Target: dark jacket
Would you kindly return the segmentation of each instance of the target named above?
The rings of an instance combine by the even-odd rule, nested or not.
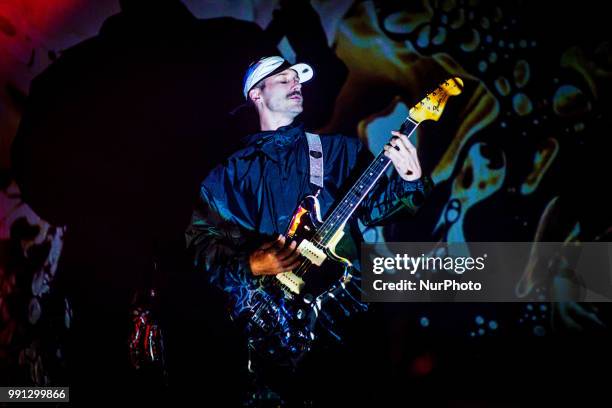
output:
[[[230,295],[237,306],[233,313],[240,313],[242,302],[248,302],[248,292],[254,287],[247,256],[264,241],[286,231],[298,204],[304,196],[316,192],[317,187],[309,182],[309,153],[306,135],[302,124],[283,127],[275,131],[260,132],[245,138],[246,147],[231,155],[226,163],[215,168],[201,184],[200,196],[186,235],[188,245],[195,253],[195,266],[209,274],[210,282]],[[384,177],[366,198],[347,227],[348,232],[336,248],[338,254],[347,258],[358,268],[359,262],[359,244],[363,239],[359,230],[357,218],[366,226],[375,226],[403,212],[414,214],[431,188],[431,181],[426,176],[415,182],[403,181],[394,170],[393,177]],[[326,215],[341,198],[371,161],[373,157],[358,139],[341,135],[323,135],[321,139],[324,163],[324,187],[318,196],[323,221]]]

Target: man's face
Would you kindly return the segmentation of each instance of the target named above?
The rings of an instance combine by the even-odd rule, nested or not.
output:
[[[302,104],[303,100],[301,92],[301,86],[297,73],[292,69],[288,69],[278,74],[265,79],[265,85],[260,94],[264,107],[273,112],[289,113],[296,116],[302,112],[303,108]]]

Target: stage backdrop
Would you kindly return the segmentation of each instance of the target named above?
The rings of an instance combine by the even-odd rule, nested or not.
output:
[[[390,226],[365,231],[368,241],[552,241],[605,239],[610,223],[607,149],[609,134],[612,76],[612,51],[604,14],[593,1],[559,6],[558,2],[534,7],[527,2],[449,1],[378,2],[374,1],[312,1],[320,17],[330,47],[348,68],[348,75],[325,122],[317,126],[320,132],[340,132],[357,136],[376,154],[389,138],[389,131],[398,128],[410,108],[447,78],[462,77],[465,87],[462,94],[450,99],[439,121],[422,123],[414,137],[425,170],[436,184],[431,198],[416,218],[400,220]],[[64,320],[55,323],[68,330],[72,313],[67,299],[49,301],[66,233],[65,225],[52,225],[38,216],[23,200],[11,173],[10,148],[25,108],[32,79],[62,58],[63,51],[97,35],[105,20],[122,10],[116,0],[85,1],[81,0],[8,0],[0,2],[0,287],[0,361],[15,355],[36,384],[48,381],[41,356],[45,340],[40,327],[45,320],[45,302],[64,312]],[[218,1],[188,0],[183,2],[197,19],[229,17],[254,23],[265,30],[273,19],[274,1]],[[505,324],[493,309],[475,309],[456,325],[464,336],[495,334]],[[525,332],[538,336],[548,333],[548,306],[536,304],[521,309],[512,323],[524,327]],[[424,331],[436,324],[435,318],[425,312],[413,323]],[[289,61],[296,55],[285,37],[276,45]],[[166,157],[170,166],[181,157]],[[224,78],[220,80],[239,82],[241,78]],[[221,48],[226,39],[215,39]]]

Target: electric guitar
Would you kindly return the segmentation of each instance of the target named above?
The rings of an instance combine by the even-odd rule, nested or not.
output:
[[[359,278],[352,276],[352,265],[350,261],[336,254],[335,249],[344,234],[345,226],[353,214],[387,169],[391,163],[382,150],[324,221],[321,217],[317,194],[306,196],[299,204],[285,234],[287,238],[296,241],[303,260],[297,269],[276,275],[258,277],[258,288],[253,291],[248,307],[244,309],[240,318],[245,324],[250,349],[267,359],[286,365],[295,364],[310,350],[316,337],[314,324],[319,323],[334,337],[338,337],[333,328],[335,319],[326,310],[331,301],[347,316],[353,310],[363,310],[367,308],[348,288]],[[414,133],[420,123],[426,120],[437,121],[441,115],[449,97],[460,94],[463,86],[462,79],[455,77],[444,82],[435,90],[410,109],[409,114],[400,128],[400,132],[409,136]]]

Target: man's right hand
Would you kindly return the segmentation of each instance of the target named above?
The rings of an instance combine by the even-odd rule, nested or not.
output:
[[[286,239],[283,235],[279,235],[275,241],[264,243],[249,256],[249,262],[252,273],[256,276],[265,275],[275,275],[279,273],[287,272],[299,266],[301,262],[299,258],[300,254],[297,248],[297,243],[292,240],[288,246]]]

